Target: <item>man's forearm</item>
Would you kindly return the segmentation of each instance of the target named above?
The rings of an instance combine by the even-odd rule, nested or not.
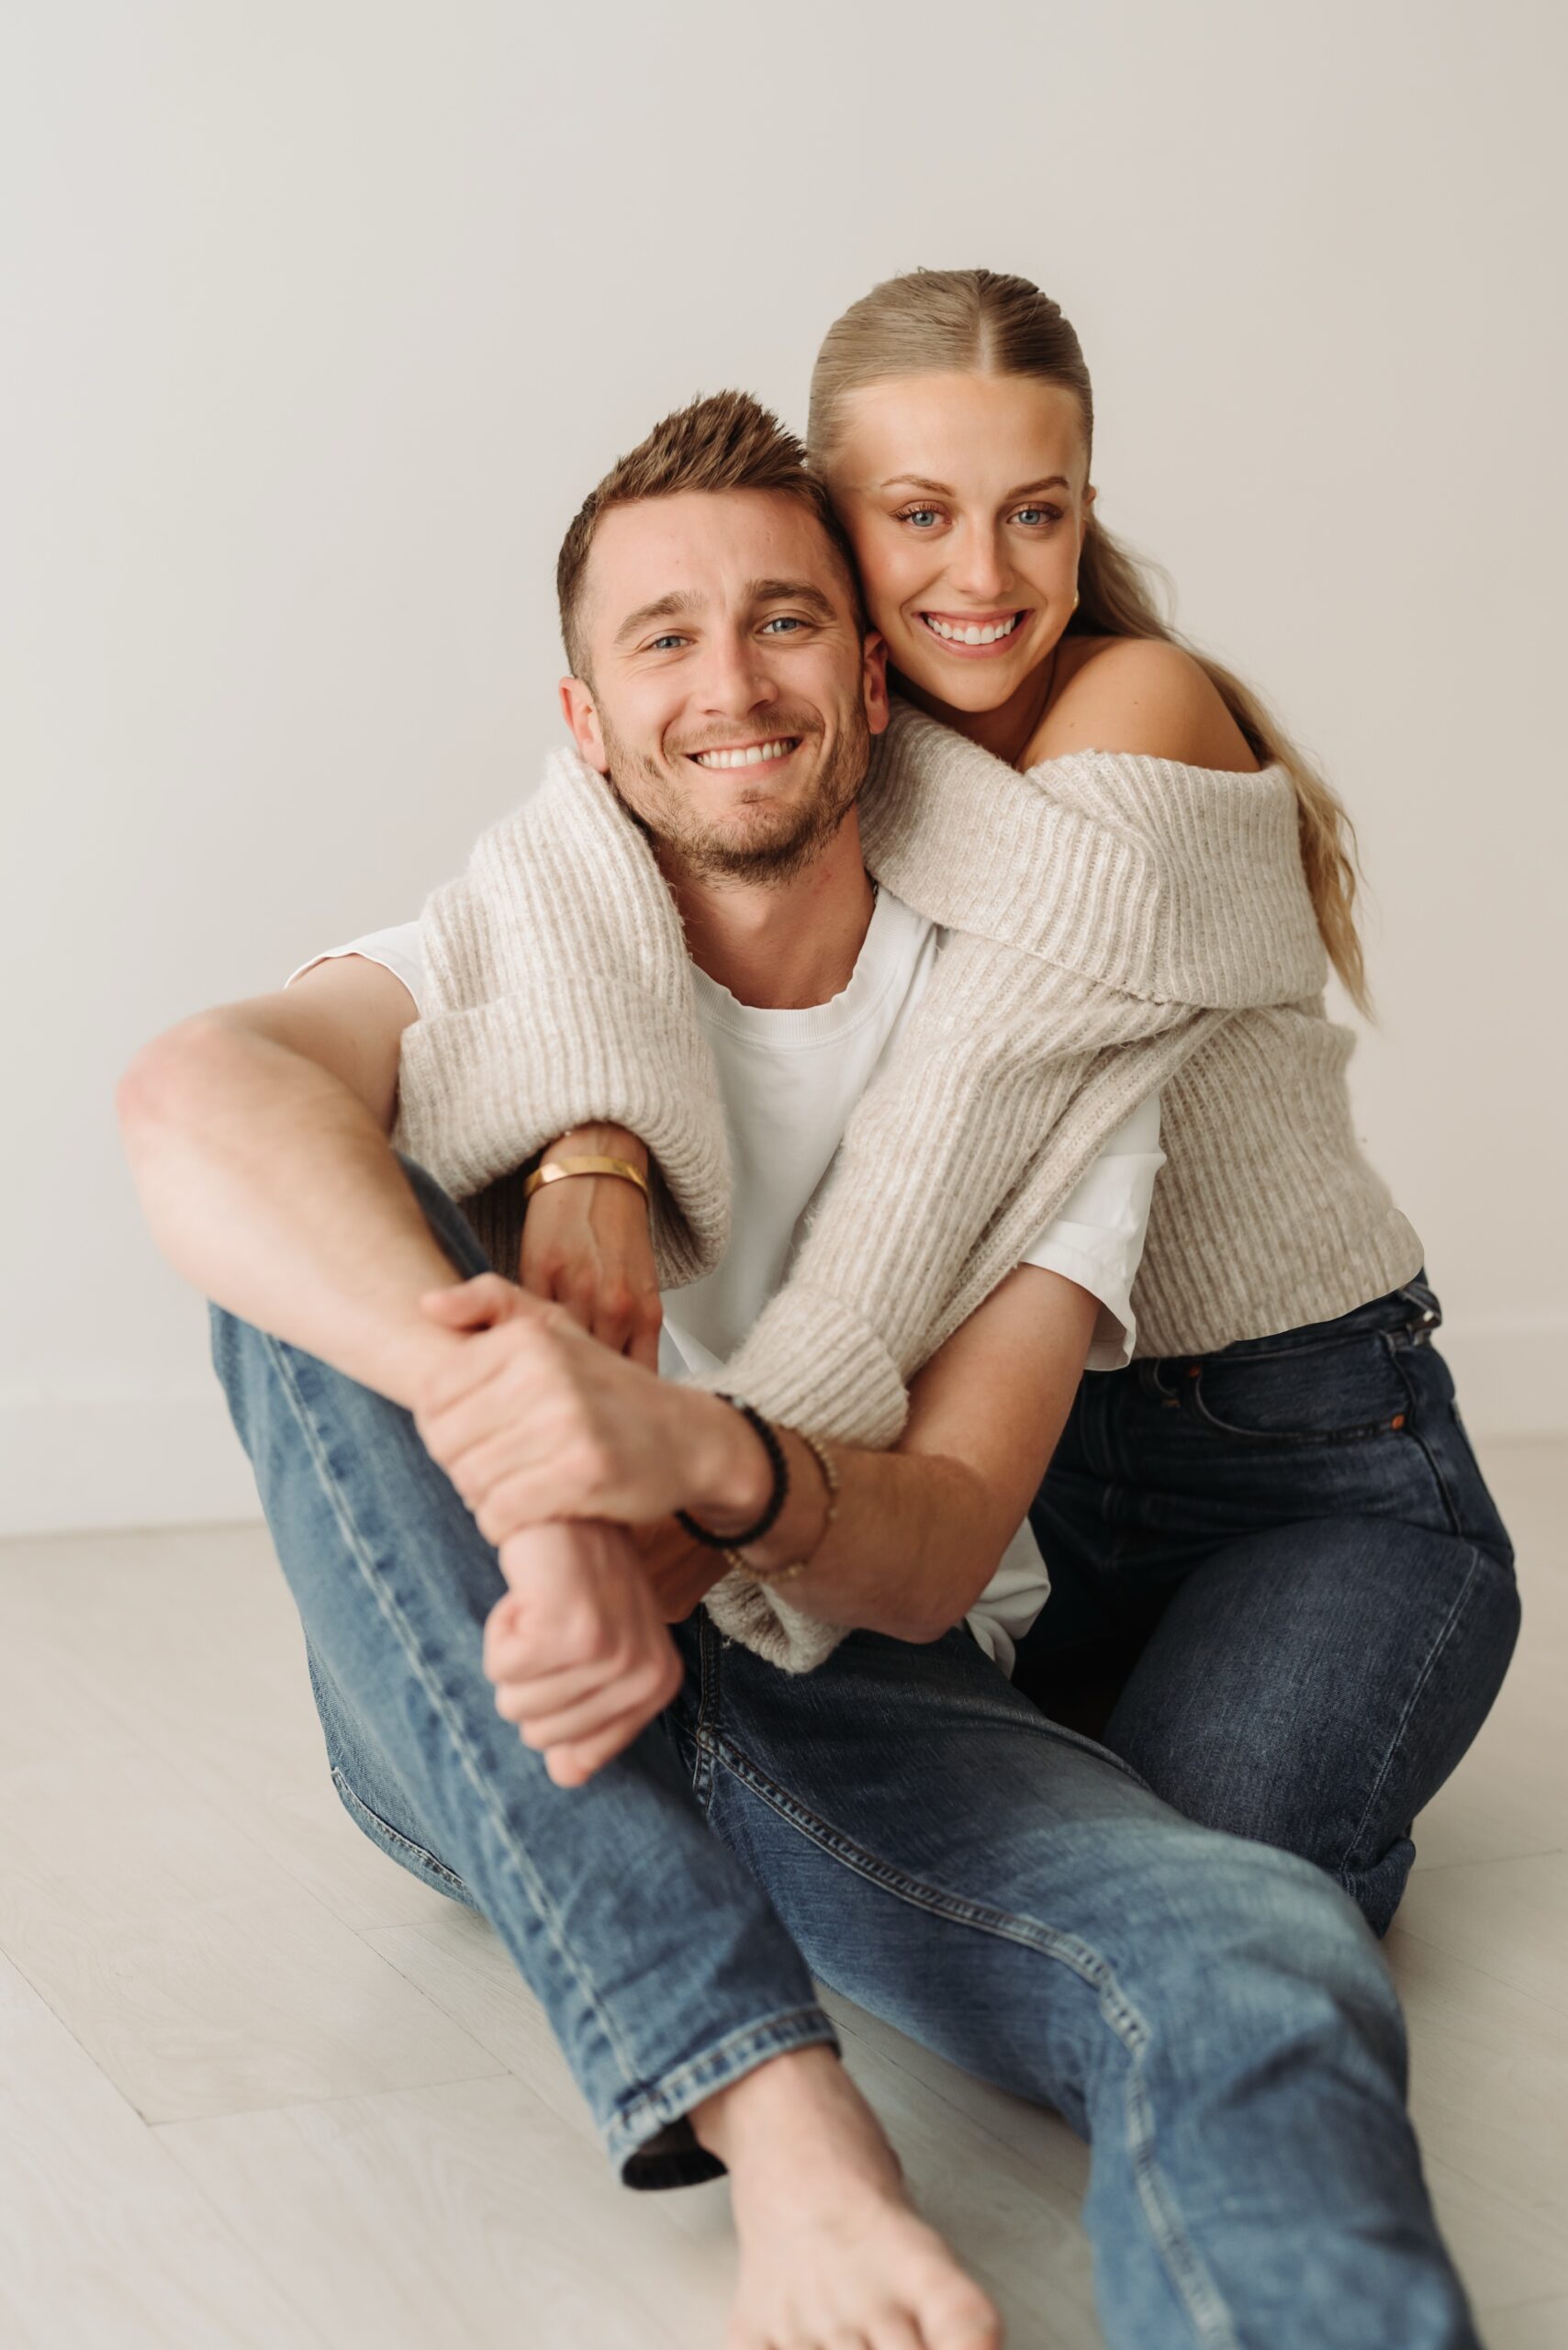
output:
[[[328,1070],[270,1038],[247,1031],[193,1023],[140,1058],[122,1080],[116,1101],[128,1162],[152,1238],[175,1270],[211,1301],[409,1407],[421,1371],[464,1339],[433,1325],[418,1304],[420,1292],[460,1278],[431,1233],[387,1138],[360,1099]]]

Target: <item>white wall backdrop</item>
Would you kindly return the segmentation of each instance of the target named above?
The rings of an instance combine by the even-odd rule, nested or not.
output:
[[[819,332],[875,279],[916,263],[1010,267],[1044,283],[1078,325],[1097,381],[1100,512],[1173,575],[1180,623],[1269,692],[1350,800],[1371,880],[1371,963],[1383,1018],[1351,1064],[1360,1130],[1424,1237],[1468,1420],[1478,1431],[1568,1427],[1568,1255],[1562,1241],[1564,845],[1560,665],[1563,633],[1562,12],[1544,0],[1322,0],[1312,10],[1244,0],[736,6],[729,0],[554,9],[462,0],[13,0],[0,34],[0,770],[4,777],[3,1516],[11,1530],[255,1515],[255,1493],[207,1363],[205,1307],[151,1248],[119,1151],[112,1090],[138,1046],[194,1009],[274,987],[311,950],[416,912],[532,776],[554,726],[554,552],[582,491],[668,407],[728,383],[753,387],[798,424]]]

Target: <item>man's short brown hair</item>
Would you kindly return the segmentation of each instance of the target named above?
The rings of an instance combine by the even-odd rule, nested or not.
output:
[[[622,456],[586,498],[563,540],[557,563],[556,580],[563,638],[572,675],[587,678],[587,654],[580,625],[580,605],[588,559],[599,521],[612,508],[683,492],[778,491],[797,499],[819,523],[843,571],[857,625],[863,633],[868,624],[853,551],[823,483],[809,468],[804,445],[749,394],[729,391],[700,398],[665,418],[634,450]]]

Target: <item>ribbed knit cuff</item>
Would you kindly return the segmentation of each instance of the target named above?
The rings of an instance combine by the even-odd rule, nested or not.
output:
[[[703,1605],[722,1636],[739,1642],[785,1672],[797,1674],[810,1672],[822,1663],[846,1636],[846,1628],[829,1625],[803,1615],[779,1595],[732,1571],[711,1589]]]
[[[896,1363],[881,1337],[849,1304],[812,1283],[793,1279],[769,1301],[742,1345],[718,1371],[693,1382],[738,1394],[773,1421],[869,1449],[882,1449],[895,1442],[908,1416],[908,1396]]]
[[[591,987],[552,979],[493,1001],[414,1023],[404,1031],[393,1146],[422,1165],[460,1202],[519,1167],[533,1153],[581,1123],[622,1124],[646,1145],[655,1169],[654,1243],[661,1286],[677,1287],[713,1269],[729,1243],[730,1166],[722,1104],[711,1054],[693,1023],[633,985],[599,980]]]

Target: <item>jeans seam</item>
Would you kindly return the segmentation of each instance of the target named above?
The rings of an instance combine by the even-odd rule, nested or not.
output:
[[[1417,1444],[1425,1459],[1451,1531],[1458,1538],[1475,1546],[1464,1524],[1453,1492],[1437,1457],[1420,1431],[1418,1422],[1425,1404],[1409,1376],[1404,1362],[1395,1352],[1393,1359],[1407,1398],[1405,1434]]]
[[[561,1964],[571,1977],[628,2087],[637,2084],[637,2071],[589,1983],[576,1964],[544,1890],[490,1802],[487,1775],[477,1771],[460,1726],[448,1712],[441,1689],[428,1673],[400,1608],[386,1591],[376,1574],[310,1415],[286,1348],[271,1333],[259,1332],[297,1421],[318,1478],[360,1574],[405,1653],[429,1705],[447,1730],[454,1750],[478,1798],[480,1808],[498,1832],[503,1853],[535,1910]]]
[[[1155,2129],[1143,2071],[1143,2056],[1151,2037],[1147,2020],[1121,1986],[1109,1962],[1091,1945],[1034,1919],[971,1900],[926,1883],[867,1851],[768,1777],[726,1739],[705,1730],[700,1733],[715,1760],[786,1821],[843,1864],[910,1905],[1003,1940],[1010,1940],[1065,1966],[1096,1992],[1097,2010],[1130,2062],[1125,2098],[1129,2159],[1156,2250],[1203,2350],[1238,2350],[1238,2340],[1221,2296],[1182,2224],[1154,2150]]]
[[[1391,1770],[1409,1722],[1443,1651],[1450,1642],[1456,1625],[1469,1599],[1483,1557],[1476,1544],[1469,1544],[1470,1568],[1432,1641],[1420,1671],[1410,1688],[1403,1712],[1384,1751],[1383,1756],[1362,1812],[1335,1868],[1340,1877],[1346,1874]]]
[[[394,1827],[360,1796],[336,1765],[330,1765],[331,1776],[342,1796],[355,1808],[375,1822],[378,1828],[419,1860],[421,1864],[466,1894],[469,1890],[465,1880],[428,1850]]]

